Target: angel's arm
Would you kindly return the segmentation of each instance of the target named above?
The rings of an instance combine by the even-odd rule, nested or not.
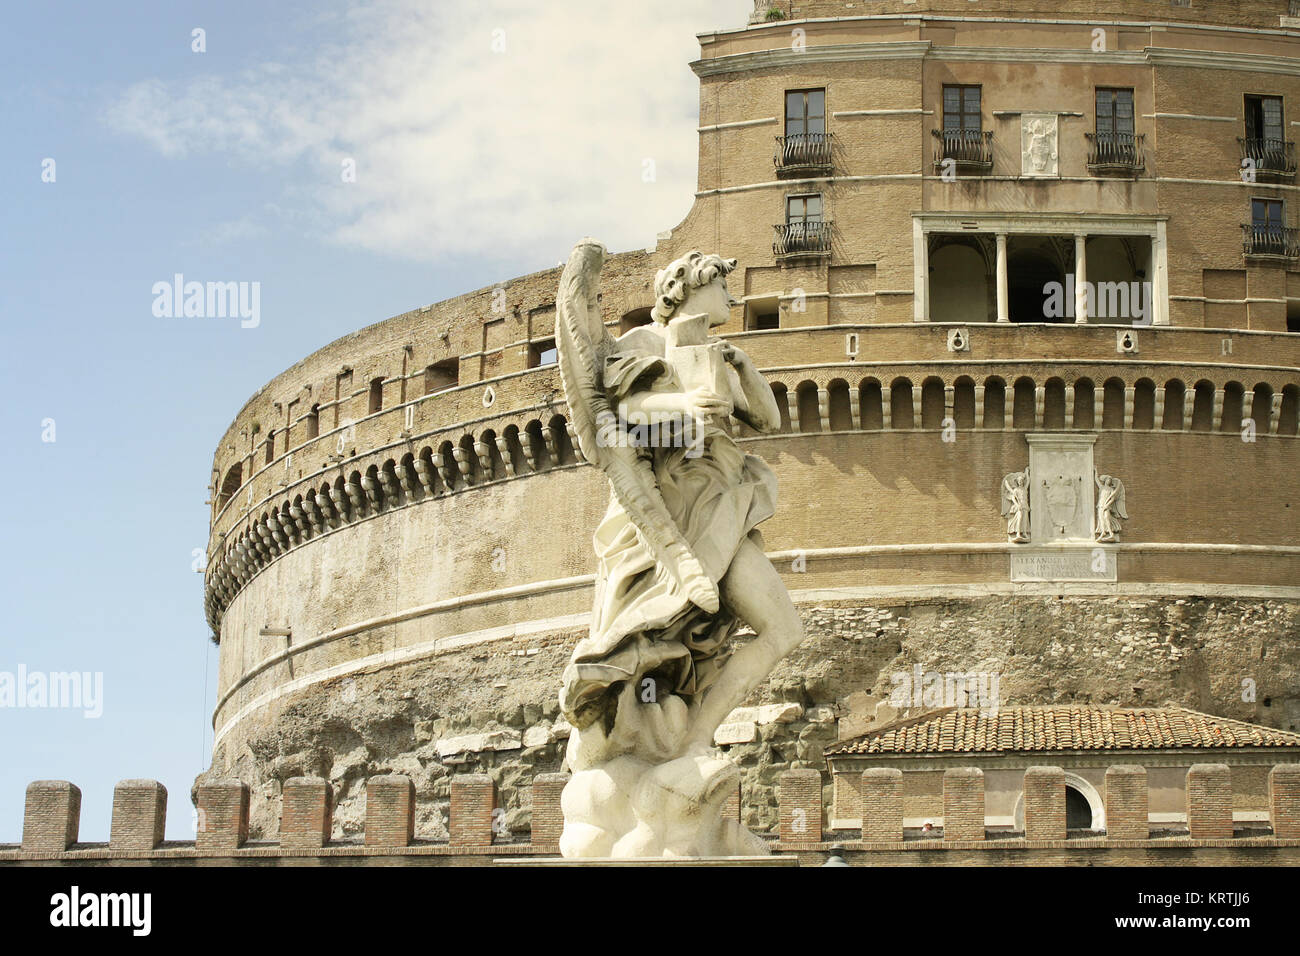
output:
[[[771,386],[761,374],[747,354],[735,346],[725,345],[724,355],[735,373],[739,384],[735,397],[734,416],[760,433],[770,433],[780,430],[780,414]]]

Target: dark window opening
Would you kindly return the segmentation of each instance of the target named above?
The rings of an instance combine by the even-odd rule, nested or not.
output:
[[[1277,96],[1245,96],[1245,130],[1247,139],[1271,140],[1281,142],[1284,138],[1284,129],[1282,103],[1282,98]]]
[[[554,339],[549,339],[530,344],[529,351],[529,367],[534,368],[555,365],[558,360],[557,351]]]
[[[453,358],[441,361],[425,368],[424,394],[429,394],[458,385],[459,359]]]
[[[823,213],[822,196],[818,194],[812,195],[787,197],[786,219],[787,225],[815,223],[821,223]]]
[[[1131,137],[1135,133],[1133,90],[1116,88],[1096,88],[1096,131],[1099,136],[1115,136],[1126,135]]]
[[[381,411],[383,407],[383,377],[377,377],[370,382],[369,391],[368,412],[373,413]]]
[[[787,137],[809,134],[824,134],[826,130],[825,125],[825,88],[818,89],[790,91],[786,93],[785,133]]]
[[[1066,786],[1066,823],[1067,829],[1090,829],[1093,825],[1092,809],[1086,797],[1075,788]]]
[[[314,404],[308,414],[306,424],[307,438],[312,439],[319,436],[319,404]]]
[[[943,90],[943,128],[945,132],[959,132],[978,135],[982,130],[981,103],[981,87],[977,85],[944,85]]]

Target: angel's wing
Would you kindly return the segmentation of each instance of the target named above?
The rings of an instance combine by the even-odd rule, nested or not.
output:
[[[599,242],[588,238],[576,244],[562,273],[556,299],[556,336],[558,365],[574,431],[584,457],[606,474],[614,495],[659,563],[674,577],[690,601],[711,614],[719,609],[718,588],[704,571],[668,511],[646,463],[629,443],[601,441],[598,425],[616,418],[602,385],[601,373],[607,356],[613,351],[614,341],[605,328],[597,302],[598,281],[606,250]]]
[[[1126,519],[1129,517],[1126,512],[1125,489],[1123,483],[1120,479],[1115,478],[1116,492],[1116,499],[1113,507],[1116,514],[1120,517]]]
[[[1006,476],[1003,480],[1001,488],[1001,515],[1005,517],[1012,511],[1013,500],[1010,480],[1010,476]]]

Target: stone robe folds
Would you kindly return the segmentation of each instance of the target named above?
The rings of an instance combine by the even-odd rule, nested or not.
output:
[[[656,678],[656,694],[668,690],[682,696],[688,704],[715,679],[738,619],[724,606],[715,614],[707,613],[686,598],[670,573],[659,565],[614,496],[593,537],[598,564],[592,627],[589,636],[580,641],[564,673],[560,703],[569,721],[582,728],[603,715],[608,732],[614,721],[614,703],[625,682]],[[752,534],[761,547],[761,536],[755,527],[774,513],[777,479],[763,460],[742,452],[720,424],[709,420],[687,441],[668,442],[662,434],[656,446],[641,449],[641,462],[649,469],[671,516],[707,574],[716,585],[726,573],[743,539]],[[622,338],[603,369],[605,391],[615,409],[631,394],[648,390],[680,393],[684,390],[664,356],[664,339],[654,328],[640,328]],[[728,370],[734,392],[738,383],[733,371]]]

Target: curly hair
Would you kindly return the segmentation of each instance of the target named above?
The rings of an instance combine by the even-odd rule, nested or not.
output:
[[[725,259],[715,254],[705,255],[696,250],[692,250],[657,273],[654,284],[655,300],[651,315],[655,322],[662,324],[667,323],[693,289],[705,286],[718,277],[724,277],[737,267],[737,259]]]

